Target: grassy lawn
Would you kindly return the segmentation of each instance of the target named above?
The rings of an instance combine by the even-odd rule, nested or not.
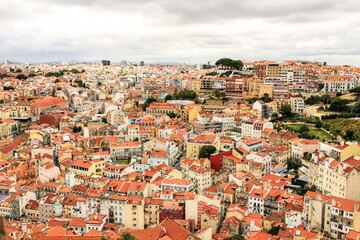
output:
[[[325,141],[329,140],[333,140],[332,139],[331,135],[330,135],[324,131],[320,129],[319,129],[314,126],[306,125],[309,127],[310,131],[309,132],[308,131],[309,135],[313,135],[317,137],[322,141],[325,140]],[[299,131],[299,130],[302,125],[303,124],[289,124],[285,126],[287,126],[295,131]]]
[[[129,164],[130,161],[128,160],[116,160],[118,161],[113,161],[113,163],[124,164]]]

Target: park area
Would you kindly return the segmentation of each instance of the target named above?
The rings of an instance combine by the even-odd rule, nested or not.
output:
[[[306,125],[308,128],[309,129],[308,134],[310,136],[314,136],[314,137],[319,139],[322,141],[332,140],[332,136],[324,131],[324,130],[317,128],[314,126],[310,125]],[[284,126],[286,126],[295,132],[302,133],[300,130],[303,125],[304,124],[288,124]]]

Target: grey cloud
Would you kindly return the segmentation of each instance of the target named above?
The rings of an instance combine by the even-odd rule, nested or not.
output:
[[[124,59],[130,60],[161,61],[185,61],[191,63],[204,62],[226,56],[252,60],[267,59],[281,61],[286,59],[307,57],[313,60],[322,60],[328,58],[327,63],[340,64],[344,63],[355,64],[360,61],[360,51],[358,44],[360,39],[359,14],[360,1],[353,0],[337,1],[316,0],[308,1],[294,0],[290,1],[280,0],[273,1],[263,0],[256,1],[248,0],[221,0],[195,1],[185,0],[181,2],[170,0],[126,0],[122,1],[108,0],[1,0],[0,5],[0,23],[2,27],[0,34],[0,59],[8,59],[16,61],[81,60],[98,60],[105,57],[117,61]]]

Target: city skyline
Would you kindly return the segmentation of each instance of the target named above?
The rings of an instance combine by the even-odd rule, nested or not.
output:
[[[223,57],[228,57],[252,61],[265,59],[279,61],[298,59],[326,62],[333,65],[346,64],[357,66],[360,59],[360,48],[356,45],[360,38],[358,10],[360,3],[356,1],[345,1],[340,3],[335,1],[313,1],[309,2],[295,1],[291,2],[283,1],[268,2],[232,1],[183,1],[181,5],[168,1],[101,1],[51,1],[51,3],[39,0],[25,1],[18,0],[12,1],[5,0],[0,3],[2,30],[0,34],[0,59],[16,62],[92,61],[109,59],[113,62],[119,62],[124,59],[129,61],[150,63],[163,62],[174,62],[191,64],[204,63]]]

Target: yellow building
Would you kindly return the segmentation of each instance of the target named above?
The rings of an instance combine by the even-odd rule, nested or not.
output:
[[[134,109],[134,105],[132,101],[128,100],[129,101],[126,101],[123,107],[124,111],[126,111]]]
[[[332,196],[345,198],[356,201],[360,201],[360,188],[357,186],[360,181],[360,170],[356,167],[360,162],[360,158],[352,156],[342,162],[337,161],[331,158],[317,154],[314,154],[312,158],[309,163],[309,183],[316,186],[318,189],[324,193],[330,193]]]
[[[41,142],[43,142],[45,134],[46,133],[41,130],[35,129],[31,130],[30,131],[30,139],[33,140],[37,140]]]
[[[18,117],[20,112],[15,109],[9,108],[3,108],[1,109],[0,110],[0,119],[7,119],[13,117]]]
[[[214,215],[208,212],[205,212],[201,214],[201,226],[200,230],[207,229],[205,228],[211,227],[212,229],[212,234],[215,234],[219,225],[219,219],[218,215]]]
[[[264,84],[266,83],[259,85],[259,96],[260,98],[266,95],[266,93],[268,97],[273,98],[273,84]]]
[[[191,90],[196,90],[194,91],[198,90],[201,90],[201,79],[195,79],[191,80]]]
[[[342,143],[342,144],[335,146],[332,148],[331,153],[342,161],[346,159],[351,156],[356,156],[360,157],[360,145],[357,143],[347,144]]]
[[[21,150],[25,146],[26,142],[21,139],[17,139],[1,149],[0,150],[0,160],[8,160],[12,158],[13,158],[15,150],[16,151]]]
[[[280,64],[276,63],[269,63],[266,67],[266,78],[280,78],[281,76],[281,68]]]
[[[184,121],[188,122],[189,123],[194,123],[200,113],[196,108],[192,108],[188,107],[190,108],[185,108],[182,110],[183,116],[182,116]]]
[[[124,205],[124,217],[125,215],[124,222],[125,228],[132,229],[144,229],[145,222],[144,205],[144,199],[143,197],[139,197],[131,196],[132,197],[128,197],[126,202]]]
[[[256,98],[260,98],[264,96],[266,94],[268,94],[268,97],[273,97],[273,84],[265,84],[265,80],[257,79],[251,79],[248,81],[249,97],[249,98],[256,97]]]
[[[215,146],[216,150],[217,153],[219,150],[220,145],[218,136],[212,135],[199,135],[189,142],[188,143],[187,148],[187,152],[186,157],[189,158],[199,158],[200,149],[204,146],[208,145],[212,145]]]
[[[89,160],[79,159],[74,162],[70,165],[69,171],[74,173],[76,175],[87,176],[96,175],[103,176],[105,169],[105,164],[104,160],[99,159],[93,160]]]

